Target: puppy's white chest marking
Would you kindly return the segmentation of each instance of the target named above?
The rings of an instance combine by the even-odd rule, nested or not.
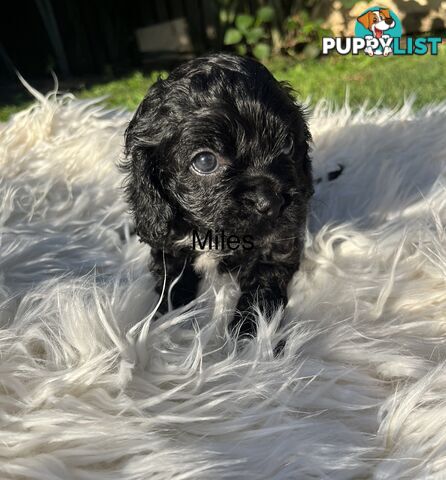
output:
[[[194,262],[194,268],[197,273],[208,275],[213,273],[217,270],[218,261],[215,255],[210,252],[203,252],[198,255]]]
[[[203,249],[201,253],[198,254],[193,264],[194,269],[197,273],[202,274],[206,276],[210,275],[217,271],[218,261],[217,257],[214,252],[210,251],[208,245],[206,244]],[[192,238],[190,234],[186,234],[183,238],[175,241],[175,245],[178,247],[188,247],[192,245]]]

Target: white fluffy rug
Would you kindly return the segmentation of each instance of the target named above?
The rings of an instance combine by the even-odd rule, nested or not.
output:
[[[446,103],[414,113],[409,100],[400,110],[372,109],[353,114],[347,107],[337,111],[322,103],[313,110],[314,162],[315,176],[323,179],[317,186],[304,263],[291,286],[285,325],[276,330],[278,317],[268,324],[261,319],[259,338],[238,349],[224,331],[237,293],[233,285],[212,285],[193,306],[155,321],[151,313],[157,301],[147,266],[148,248],[129,235],[130,223],[120,188],[122,178],[115,167],[121,153],[128,113],[104,110],[97,103],[53,96],[44,98],[0,127],[0,478],[59,480],[162,479],[387,479],[446,478],[446,199],[444,176],[446,153]],[[273,348],[284,335],[288,338],[283,356],[273,358]],[[327,182],[327,173],[337,169],[339,163],[346,168],[336,181]]]

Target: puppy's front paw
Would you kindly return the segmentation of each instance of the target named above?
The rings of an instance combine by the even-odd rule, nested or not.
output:
[[[229,328],[230,332],[233,337],[238,336],[239,338],[248,337],[255,337],[257,330],[256,318],[252,304],[252,298],[248,295],[242,295],[239,300],[234,315],[234,317],[230,324]]]
[[[258,302],[262,313],[268,318],[279,308],[285,306],[287,300],[286,297],[273,290],[267,289],[259,291],[256,295],[250,294],[242,294],[238,302],[235,314],[230,326],[230,332],[234,337],[237,333],[239,337],[242,337],[255,336],[257,332],[257,324],[254,303]]]

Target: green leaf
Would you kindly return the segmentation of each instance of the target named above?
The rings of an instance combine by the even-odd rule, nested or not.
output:
[[[341,0],[341,3],[344,8],[349,9],[353,8],[353,7],[357,2],[357,0]]]
[[[305,10],[301,10],[303,11],[300,11],[299,15],[301,22],[305,22],[305,23],[309,21],[310,19],[309,13]]]
[[[264,60],[268,58],[270,56],[271,50],[270,46],[267,44],[263,43],[259,43],[253,48],[253,53],[256,58],[260,60]]]
[[[265,33],[262,27],[254,27],[246,32],[246,35],[245,33],[247,43],[251,45],[256,43],[263,37]]]
[[[246,45],[242,44],[240,44],[236,46],[236,50],[239,55],[246,55],[247,51],[247,49]]]
[[[290,17],[289,16],[286,20],[286,29],[290,30],[292,29],[294,29],[298,26],[298,22],[297,21]]]
[[[302,31],[307,34],[313,32],[315,29],[315,27],[313,23],[308,23],[302,27]]]
[[[238,30],[233,28],[229,28],[225,33],[224,40],[224,44],[227,45],[234,45],[238,43],[242,40],[242,35]]]
[[[244,32],[251,27],[254,23],[254,19],[252,16],[245,14],[238,14],[235,20],[235,24],[238,30],[242,32]]]
[[[273,7],[269,6],[264,6],[257,10],[257,19],[259,23],[271,22],[274,18],[275,14]]]

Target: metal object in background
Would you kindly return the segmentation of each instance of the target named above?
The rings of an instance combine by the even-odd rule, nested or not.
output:
[[[143,62],[148,63],[153,60],[167,61],[186,58],[192,56],[194,52],[193,43],[190,36],[188,24],[185,18],[180,18],[157,24],[142,28],[136,30],[136,35],[138,48],[143,56]]]

